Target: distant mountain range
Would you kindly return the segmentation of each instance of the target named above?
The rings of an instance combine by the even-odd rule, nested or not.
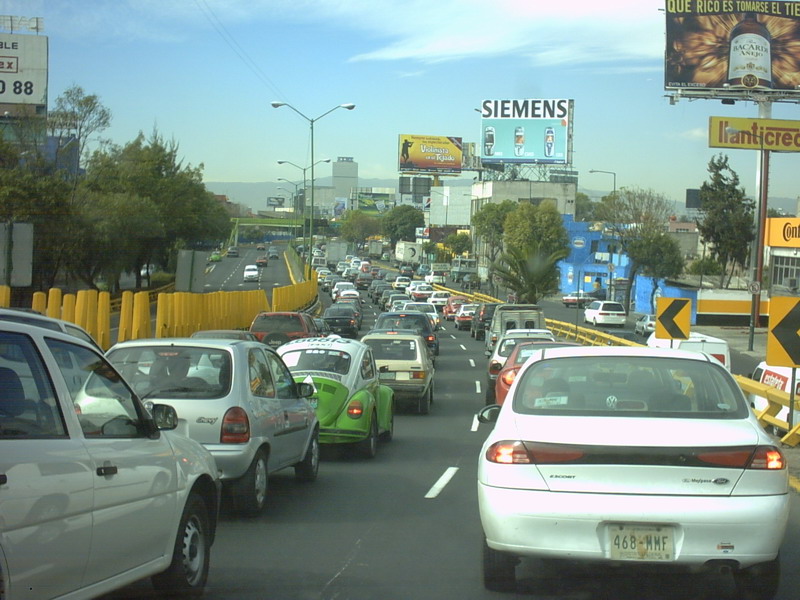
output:
[[[206,188],[213,193],[226,195],[231,202],[248,207],[253,211],[267,210],[267,197],[286,195],[283,190],[277,189],[288,185],[283,182],[205,182]],[[787,216],[798,214],[798,199],[772,197],[769,202],[769,208],[783,210]],[[359,187],[393,188],[399,191],[399,179],[367,179],[359,178],[358,183]],[[444,184],[453,187],[464,187],[473,184],[473,178],[463,178],[461,179],[447,179]],[[599,199],[610,191],[600,191],[579,187],[578,190],[593,199]],[[332,186],[332,177],[323,177],[316,179],[318,187]],[[687,214],[683,202],[675,202],[675,215]]]

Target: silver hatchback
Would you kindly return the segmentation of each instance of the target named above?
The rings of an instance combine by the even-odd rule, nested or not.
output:
[[[315,411],[306,399],[314,390],[307,384],[296,384],[281,358],[273,351],[258,341],[194,339],[146,339],[119,343],[109,350],[107,356],[143,401],[166,404],[174,407],[180,420],[178,430],[206,447],[215,458],[222,482],[230,493],[238,512],[251,516],[259,514],[265,505],[269,474],[293,466],[298,479],[308,481],[316,479],[319,462],[319,428]]]

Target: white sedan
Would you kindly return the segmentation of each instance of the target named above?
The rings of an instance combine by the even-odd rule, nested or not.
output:
[[[584,315],[583,319],[585,323],[590,323],[596,326],[601,325],[613,325],[623,327],[626,323],[627,319],[627,315],[623,306],[619,302],[605,301],[592,301],[584,310]]]
[[[760,426],[735,380],[717,361],[702,353],[638,347],[551,348],[532,355],[513,382],[503,406],[487,406],[478,413],[480,423],[496,422],[479,455],[478,496],[483,533],[483,580],[489,590],[514,590],[515,568],[520,559],[562,559],[600,566],[621,564],[627,572],[637,570],[730,572],[739,598],[771,599],[777,593],[780,570],[778,552],[785,535],[789,512],[787,459],[773,439]]]

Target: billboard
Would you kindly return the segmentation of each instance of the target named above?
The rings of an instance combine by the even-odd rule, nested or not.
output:
[[[666,13],[665,89],[680,90],[683,95],[707,95],[711,92],[746,92],[753,91],[764,92],[775,91],[800,93],[800,9],[797,1],[667,0]]]
[[[570,160],[570,126],[572,115],[573,101],[565,99],[522,99],[520,100],[484,100],[481,105],[481,161],[486,164],[499,163],[525,163],[568,164]]]
[[[399,172],[406,172],[460,173],[462,166],[462,138],[458,137],[414,135],[400,135],[398,147],[399,155]]]
[[[0,34],[0,104],[13,115],[22,113],[22,105],[33,107],[41,107],[40,112],[44,111],[47,101],[48,59],[48,40],[47,36],[33,35]]]
[[[772,119],[716,117],[712,116],[709,120],[709,147],[776,151],[777,152],[800,152],[800,121],[794,120],[776,120]]]

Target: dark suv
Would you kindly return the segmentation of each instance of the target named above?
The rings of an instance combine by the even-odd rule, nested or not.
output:
[[[413,279],[414,275],[414,269],[413,265],[408,264],[404,264],[399,267],[399,276],[409,277]]]
[[[389,330],[391,331],[403,329],[408,330],[414,330],[426,340],[426,344],[432,351],[434,356],[439,356],[439,341],[430,318],[427,314],[419,312],[387,312],[379,315],[374,324],[373,330]]]
[[[274,349],[291,340],[309,337],[319,337],[320,333],[312,317],[306,313],[298,312],[260,312],[254,319],[249,330],[261,341]]]
[[[474,315],[471,325],[470,332],[470,336],[475,338],[477,340],[484,340],[486,331],[489,326],[498,303],[485,303],[480,304]]]

